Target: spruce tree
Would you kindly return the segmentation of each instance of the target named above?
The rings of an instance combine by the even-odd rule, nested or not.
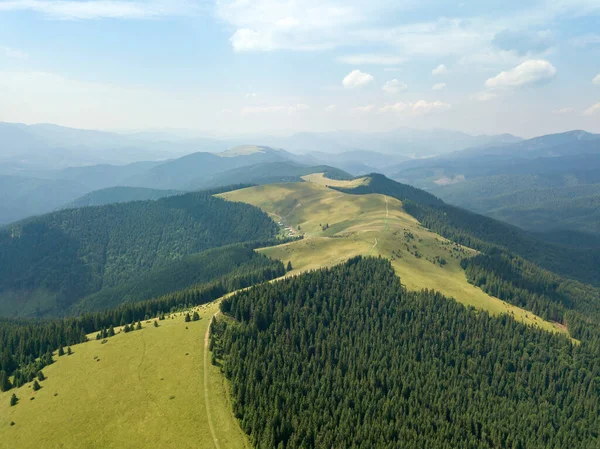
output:
[[[17,404],[18,400],[17,395],[13,393],[10,399],[10,406],[15,406]]]
[[[115,335],[114,327],[111,325],[108,332],[108,336],[111,337]]]
[[[197,311],[194,311],[192,318],[192,321],[196,321],[200,320],[200,317]]]
[[[58,352],[58,356],[63,356],[65,354],[63,346],[61,345],[59,348]]]
[[[159,327],[158,322],[157,320],[154,320],[154,327]]]
[[[6,391],[11,390],[12,386],[10,382],[8,374],[4,371],[0,371],[0,391]]]
[[[72,355],[73,351],[72,353],[71,347],[68,347],[67,350],[67,355]]]
[[[40,370],[37,374],[37,376],[39,380],[40,381],[44,381],[46,379],[44,373]]]
[[[141,321],[138,321],[136,326],[136,330],[141,330],[142,328]]]
[[[32,387],[33,391],[37,391],[40,390],[41,386],[39,384],[37,380],[34,380],[33,385]]]
[[[292,265],[291,261],[288,261],[287,267],[286,269],[288,272],[292,270],[293,268],[292,269]]]
[[[186,313],[185,318],[185,322],[190,322],[191,319],[189,313]]]

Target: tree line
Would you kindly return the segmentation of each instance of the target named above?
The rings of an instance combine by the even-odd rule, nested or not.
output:
[[[267,281],[285,274],[285,267],[281,261],[273,260],[260,256],[252,265],[248,264],[243,270],[236,271],[206,284],[202,284],[180,291],[167,294],[160,297],[144,301],[125,303],[108,310],[84,314],[80,316],[60,319],[43,320],[13,319],[0,318],[0,379],[6,379],[3,388],[17,387],[31,381],[44,366],[52,363],[52,352],[62,347],[69,346],[86,341],[89,333],[107,331],[112,327],[129,325],[175,311],[211,302],[229,292]],[[12,383],[7,380],[12,376]]]

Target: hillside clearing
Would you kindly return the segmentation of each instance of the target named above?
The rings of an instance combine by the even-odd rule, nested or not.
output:
[[[327,178],[324,173],[316,173],[303,176],[302,177],[305,181],[314,183],[319,185],[326,186],[342,187],[347,188],[352,188],[357,187],[361,185],[365,185],[369,183],[369,178],[365,177],[358,178],[353,180],[336,180]]]

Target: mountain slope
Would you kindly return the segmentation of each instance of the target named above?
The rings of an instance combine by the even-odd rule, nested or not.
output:
[[[115,204],[103,206],[64,210],[14,224],[0,232],[0,310],[3,315],[55,315],[62,312],[83,297],[104,288],[116,286],[152,269],[163,266],[186,255],[228,244],[272,237],[278,232],[277,226],[261,211],[246,205],[228,203],[212,196],[212,192],[197,192],[150,201]]]
[[[215,187],[230,185],[238,183],[257,184],[266,184],[286,182],[294,182],[301,181],[303,176],[315,173],[325,173],[329,178],[338,179],[351,179],[352,176],[340,169],[329,166],[307,166],[287,161],[285,162],[277,162],[263,163],[229,170],[208,178],[191,182],[188,186],[189,189]]]
[[[195,153],[170,161],[166,162],[143,173],[124,180],[123,185],[139,187],[145,187],[161,189],[177,189],[186,190],[202,184],[208,179],[220,173],[237,168],[254,165],[262,163],[287,161],[289,158],[285,152],[265,147],[250,147],[254,149],[259,148],[259,151],[248,151],[237,153],[234,148],[231,153]]]
[[[49,212],[87,192],[87,187],[77,181],[31,178],[19,176],[0,175],[0,226],[9,223],[22,219],[28,216]]]
[[[109,187],[111,188],[102,189],[91,192],[68,203],[63,205],[60,209],[74,208],[105,205],[109,204],[136,201],[154,200],[183,193],[183,192],[175,190],[161,190],[145,188],[125,187]]]

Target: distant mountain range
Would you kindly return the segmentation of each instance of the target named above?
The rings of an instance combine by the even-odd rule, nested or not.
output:
[[[425,188],[448,202],[516,225],[525,229],[546,234],[551,241],[579,246],[585,241],[588,245],[600,235],[600,135],[587,133],[582,130],[544,136],[510,144],[470,149],[428,159],[405,161],[392,168],[394,179]]]

